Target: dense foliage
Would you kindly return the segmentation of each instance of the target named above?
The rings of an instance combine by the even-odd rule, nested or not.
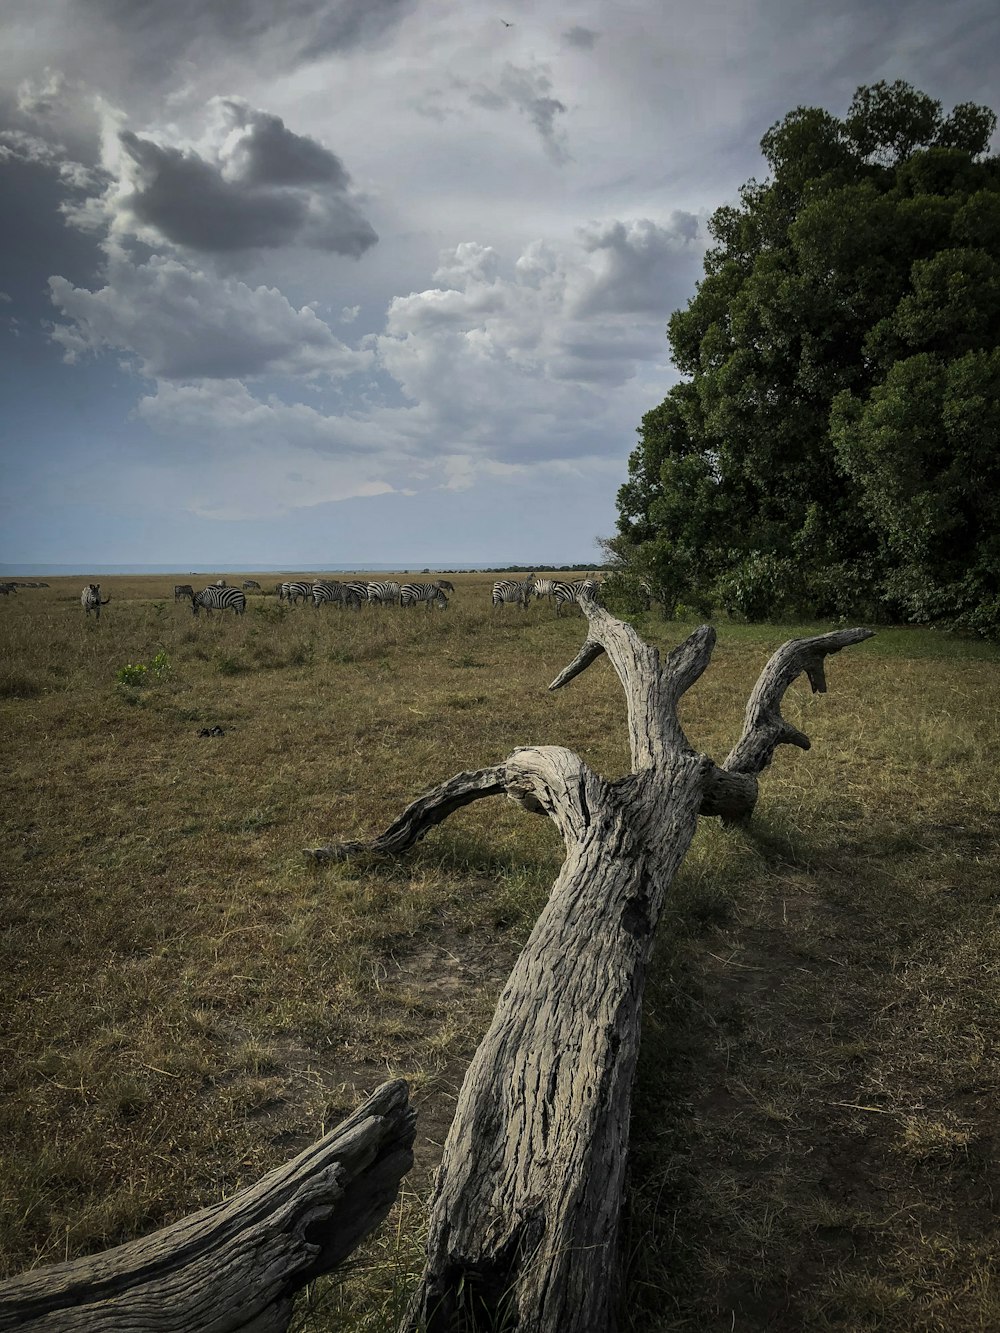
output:
[[[753,619],[792,613],[892,615],[1000,634],[1000,159],[985,156],[997,122],[990,109],[964,103],[945,116],[939,103],[901,82],[859,88],[843,121],[820,108],[796,108],[765,134],[761,144],[771,175],[743,186],[738,204],[719,207],[708,224],[713,241],[695,297],[668,322],[673,361],[685,378],[642,421],[626,484],[619,490],[618,534],[607,543],[610,552],[668,608],[718,605]]]

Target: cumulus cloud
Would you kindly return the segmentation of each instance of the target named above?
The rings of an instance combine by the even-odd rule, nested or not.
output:
[[[215,98],[210,105],[209,127],[200,147],[165,143],[124,128],[117,131],[118,152],[110,145],[108,168],[118,177],[103,202],[119,229],[132,230],[143,239],[162,240],[190,249],[215,253],[298,245],[359,257],[379,239],[350,192],[350,178],[339,157],[311,138],[291,132],[280,118],[253,108],[240,98]]]
[[[441,254],[432,287],[391,300],[383,333],[362,339],[370,388],[352,395],[350,412],[335,412],[262,392],[235,372],[225,375],[226,360],[202,360],[192,348],[188,361],[156,331],[143,344],[140,314],[129,314],[124,328],[114,329],[114,303],[60,289],[60,300],[76,316],[76,334],[91,340],[130,342],[161,377],[155,391],[140,399],[138,417],[174,441],[213,440],[218,448],[297,456],[296,474],[321,478],[298,498],[288,472],[266,472],[288,505],[394,490],[463,489],[481,480],[597,466],[618,455],[651,397],[643,372],[664,359],[663,312],[689,284],[701,253],[691,215],[678,214],[662,222],[641,219],[594,222],[581,229],[572,242],[534,242],[512,266],[491,246],[467,241]],[[232,283],[224,289],[232,316],[222,335],[206,330],[203,343],[226,342],[242,323],[249,343],[241,352],[243,371],[252,361],[269,370],[285,361],[311,367],[329,355],[330,332],[309,308],[295,312],[279,294]],[[176,311],[166,332],[173,332],[191,292],[191,309],[223,299],[202,297],[198,280],[174,264],[150,261],[133,269],[132,282],[157,285],[155,301]],[[253,511],[254,485],[241,483],[240,514]],[[179,382],[183,374],[201,367],[201,379]],[[255,317],[268,313],[264,332],[255,333]],[[385,394],[376,387],[379,377],[397,390]]]
[[[55,326],[50,334],[71,361],[108,347],[136,356],[145,375],[167,379],[252,377],[267,373],[343,376],[369,367],[372,353],[355,351],[342,344],[308,305],[296,310],[279,290],[264,286],[253,288],[240,281],[212,276],[175,258],[154,255],[137,265],[127,253],[111,247],[104,288],[94,291],[78,288],[58,275],[49,279],[51,300],[69,322]]]
[[[413,408],[412,423],[456,444],[455,452],[508,463],[600,452],[606,445],[581,439],[581,419],[593,425],[607,419],[608,394],[617,394],[647,365],[665,359],[664,316],[689,288],[701,257],[696,218],[677,212],[664,224],[648,220],[596,222],[580,229],[574,244],[536,241],[526,248],[507,277],[493,248],[467,242],[446,253],[433,277],[441,285],[391,301],[384,334],[372,339],[380,366],[397,381]]]

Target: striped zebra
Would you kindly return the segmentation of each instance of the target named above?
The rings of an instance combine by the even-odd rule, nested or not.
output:
[[[256,580],[250,579],[245,579],[242,583],[242,587],[243,591],[252,590],[260,591],[260,585]]]
[[[442,590],[446,587],[454,591],[453,585],[446,579],[431,583],[417,582],[402,585],[400,591],[400,603],[401,607],[414,606],[424,602],[429,612],[435,606],[443,610],[447,607],[449,601]]]
[[[279,585],[279,600],[287,601],[294,605],[300,598],[304,601],[312,600],[313,592],[313,581],[289,581]]]
[[[179,600],[193,598],[194,594],[194,590],[192,585],[188,584],[186,585],[174,585],[173,593],[175,602]]]
[[[509,580],[500,580],[494,583],[492,591],[492,605],[493,609],[505,604],[516,603],[522,610],[526,610],[535,585],[535,577],[532,572],[526,579],[521,581]]]
[[[93,611],[99,621],[101,606],[107,604],[111,598],[102,599],[100,595],[100,585],[91,583],[84,587],[81,594],[81,604],[87,616]]]
[[[214,583],[193,596],[191,600],[193,614],[197,616],[200,609],[204,608],[208,614],[213,610],[232,610],[237,615],[242,615],[246,608],[246,597],[242,591],[234,588],[219,586]]]
[[[600,581],[594,578],[587,578],[571,581],[553,581],[553,598],[555,602],[557,616],[561,616],[564,607],[578,602],[580,596],[587,593],[596,597],[600,588]]]
[[[546,598],[551,600],[554,594],[556,583],[557,581],[551,578],[535,579],[533,590],[534,595],[537,599]]]
[[[366,586],[367,590],[367,600],[369,604],[388,605],[398,605],[400,601],[401,589],[399,583],[394,581],[369,581]]]
[[[352,606],[356,609],[360,609],[362,601],[367,599],[366,585],[350,582],[318,580],[312,586],[312,598],[314,607],[318,609],[325,603],[336,603],[341,610],[346,606]]]

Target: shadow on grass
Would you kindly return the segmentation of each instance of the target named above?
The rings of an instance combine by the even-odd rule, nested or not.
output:
[[[1000,1072],[990,1035],[1000,1023],[997,990],[976,983],[994,964],[1000,936],[995,873],[1000,837],[993,826],[930,823],[915,814],[903,824],[876,815],[845,839],[841,830],[818,826],[815,837],[772,814],[742,829],[706,830],[704,845],[679,875],[647,983],[630,1152],[630,1203],[624,1235],[629,1303],[624,1326],[638,1333],[855,1329],[905,1330],[992,1327],[996,1226],[990,1203],[997,1173],[990,1149],[1000,1129],[992,1092]]]

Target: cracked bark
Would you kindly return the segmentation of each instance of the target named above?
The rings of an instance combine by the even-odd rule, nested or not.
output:
[[[30,1270],[0,1285],[0,1330],[45,1333],[285,1333],[291,1317],[294,1293],[309,1280],[336,1267],[384,1219],[397,1195],[401,1179],[412,1164],[415,1113],[409,1106],[407,1084],[399,1080],[383,1084],[346,1120],[291,1161],[231,1197],[138,1240],[80,1260]]]
[[[742,736],[721,767],[692,749],[677,719],[677,702],[709,665],[715,632],[703,626],[660,661],[660,653],[589,597],[579,599],[590,627],[582,650],[549,686],[560,689],[606,652],[625,690],[632,769],[623,779],[604,780],[568,749],[549,746],[518,749],[500,765],[454,777],[409,806],[385,833],[369,842],[314,849],[306,854],[323,861],[363,852],[399,853],[460,806],[499,792],[554,820],[566,844],[566,858],[547,902],[501,995],[492,1022],[469,1067],[445,1147],[432,1198],[425,1272],[402,1328],[437,1333],[468,1333],[498,1326],[520,1333],[599,1333],[613,1323],[618,1235],[645,970],[667,890],[690,844],[700,814],[732,821],[749,818],[758,797],[758,778],[781,743],[809,747],[808,739],[780,717],[781,698],[796,676],[805,670],[814,691],[824,691],[823,659],[872,633],[858,628],[787,643],[768,662],[750,697]]]

